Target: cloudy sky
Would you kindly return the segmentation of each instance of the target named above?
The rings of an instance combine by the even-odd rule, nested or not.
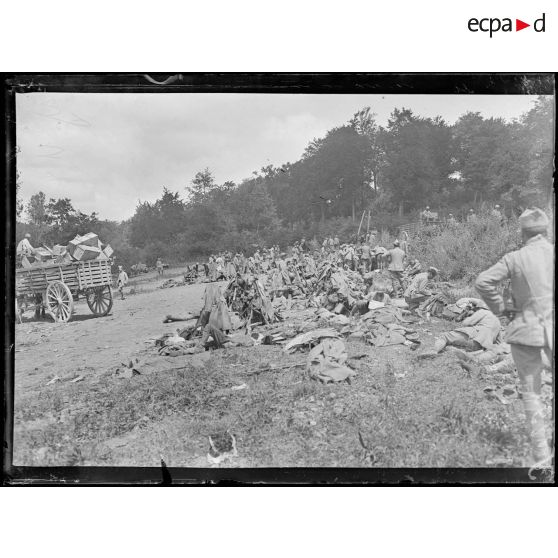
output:
[[[297,160],[310,140],[347,121],[360,107],[371,106],[380,124],[386,124],[388,116],[395,107],[407,107],[422,116],[441,116],[451,123],[466,111],[479,111],[486,116],[514,118],[529,109],[535,97],[525,96],[421,95],[309,95],[235,94],[120,94],[31,93],[16,95],[18,161],[24,201],[41,189],[48,198],[69,197],[77,208],[87,213],[98,211],[100,218],[119,220],[132,216],[138,200],[152,201],[159,197],[163,186],[182,193],[197,171],[209,166],[219,184],[229,179],[238,182],[263,166],[270,164],[277,165]]]

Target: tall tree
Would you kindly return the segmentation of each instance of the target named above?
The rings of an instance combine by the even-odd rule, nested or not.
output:
[[[151,242],[171,243],[185,228],[186,216],[186,206],[178,192],[172,192],[163,187],[163,192],[160,198],[153,203],[145,202],[139,202],[135,213],[130,222],[130,241],[133,246],[144,247]]]
[[[524,146],[528,155],[527,169],[528,173],[525,187],[520,198],[521,204],[524,206],[537,204],[542,205],[551,204],[553,197],[554,129],[555,125],[554,100],[553,96],[539,96],[536,101],[534,107],[523,116],[521,121],[524,131],[525,142]]]
[[[217,186],[212,173],[208,167],[203,170],[198,172],[192,180],[190,187],[187,188],[190,194],[192,202],[196,203],[201,201]]]
[[[450,134],[447,126],[443,120],[416,117],[409,109],[395,109],[390,117],[386,131],[383,135],[383,145],[385,156],[382,187],[389,195],[394,206],[398,208],[399,214],[403,215],[404,209],[415,209],[431,201],[448,186],[451,169]]]
[[[290,215],[286,218],[290,221],[304,220],[313,215],[315,219],[330,216],[355,216],[358,209],[362,207],[367,194],[370,189],[369,144],[366,137],[358,134],[352,126],[347,125],[331,129],[321,140],[313,140],[302,159],[290,168],[290,185],[287,194],[290,199]]]
[[[59,228],[63,228],[65,224],[67,224],[75,212],[75,210],[69,198],[60,198],[57,200],[51,198],[46,206],[47,216],[47,222],[54,225]]]
[[[454,127],[453,133],[456,163],[456,168],[463,178],[464,184],[470,195],[470,201],[475,202],[484,199],[493,197],[490,187],[491,178],[490,165],[502,154],[501,147],[507,145],[509,138],[509,131],[506,121],[500,118],[494,118],[484,119],[479,112],[468,112],[459,118]]]
[[[41,191],[36,194],[32,195],[27,205],[27,212],[29,216],[30,223],[39,226],[45,225],[48,220],[48,214],[46,204],[46,195]]]
[[[370,176],[371,184],[376,194],[378,192],[380,177],[380,170],[384,163],[385,154],[382,142],[382,129],[376,122],[376,114],[372,112],[370,107],[365,107],[353,115],[350,124],[358,134],[366,138],[368,144],[369,154],[367,160],[367,172]]]

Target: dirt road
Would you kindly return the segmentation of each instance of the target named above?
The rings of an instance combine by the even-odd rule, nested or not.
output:
[[[204,283],[167,289],[160,289],[127,296],[125,300],[120,300],[118,292],[114,293],[114,304],[110,314],[104,317],[94,317],[83,300],[76,302],[73,319],[67,324],[55,324],[48,318],[44,321],[31,320],[32,312],[26,313],[27,321],[16,325],[15,381],[16,400],[19,391],[43,385],[54,375],[61,377],[81,370],[88,376],[93,376],[142,352],[148,340],[160,336],[164,333],[176,329],[177,324],[162,324],[164,317],[168,314],[177,314],[199,310],[205,287]]]

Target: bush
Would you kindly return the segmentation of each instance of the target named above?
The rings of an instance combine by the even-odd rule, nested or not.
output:
[[[479,273],[493,264],[506,253],[519,247],[521,240],[518,221],[515,217],[502,224],[487,214],[480,214],[475,221],[469,223],[465,222],[439,228],[426,229],[411,244],[412,255],[418,259],[423,265],[437,267],[440,271],[441,277],[445,279],[464,279],[468,281],[474,280]]]

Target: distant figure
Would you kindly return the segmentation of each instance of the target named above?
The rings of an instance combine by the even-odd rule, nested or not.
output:
[[[504,216],[501,210],[501,209],[500,205],[496,204],[492,210],[491,215],[495,220],[501,224],[503,224],[504,220]]]
[[[467,222],[473,222],[477,220],[477,216],[473,208],[471,208],[468,213],[467,218]]]
[[[395,240],[393,244],[394,247],[388,251],[387,255],[389,259],[389,263],[388,270],[391,276],[394,294],[395,297],[398,297],[400,293],[404,291],[403,274],[405,267],[404,261],[406,257],[405,252],[400,248],[400,244],[398,240]]]
[[[433,216],[430,210],[430,206],[426,206],[426,207],[421,213],[421,220],[424,224],[428,224],[429,223],[433,220]]]
[[[385,269],[385,266],[387,258],[388,251],[385,247],[381,246],[376,246],[373,252],[374,258],[375,269],[381,270]]]
[[[371,249],[370,245],[366,242],[364,242],[361,247],[361,258],[363,270],[363,273],[367,273],[370,271],[371,257]]]
[[[427,271],[416,274],[405,291],[404,295],[405,299],[409,306],[409,311],[416,311],[422,302],[424,302],[432,293],[428,288],[428,283],[434,279],[438,274],[438,270],[433,267],[429,267]]]
[[[451,226],[452,226],[457,224],[457,221],[452,213],[451,212],[448,216],[447,220],[447,224]]]
[[[162,276],[164,272],[163,262],[162,262],[160,258],[158,258],[156,262],[156,267],[158,275]]]
[[[16,250],[16,254],[20,260],[24,257],[30,257],[34,255],[35,251],[29,240],[31,236],[29,233],[26,233],[24,237],[18,244]]]
[[[419,261],[415,258],[411,258],[408,262],[403,275],[405,279],[410,279],[416,275],[421,272],[421,265]]]
[[[407,231],[402,231],[400,235],[400,239],[399,240],[400,244],[400,248],[404,251],[406,255],[408,255],[409,247],[408,237],[409,238]]]
[[[121,300],[125,300],[124,294],[123,291],[125,285],[127,285],[128,281],[128,276],[121,265],[119,265],[118,268],[119,273],[118,274],[117,282],[117,286],[121,296]]]
[[[344,265],[345,265],[350,269],[354,271],[355,250],[353,246],[351,244],[347,245],[346,245],[342,253],[343,255],[343,259]]]

